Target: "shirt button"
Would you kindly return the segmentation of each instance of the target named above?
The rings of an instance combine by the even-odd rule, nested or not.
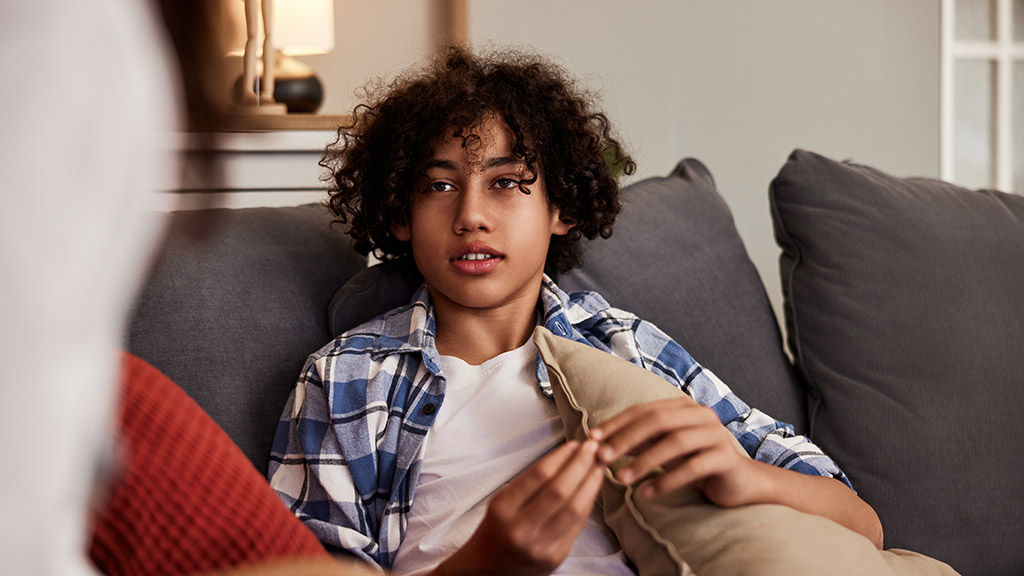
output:
[[[427,403],[422,409],[422,413],[429,416],[435,413],[437,408],[434,403]]]

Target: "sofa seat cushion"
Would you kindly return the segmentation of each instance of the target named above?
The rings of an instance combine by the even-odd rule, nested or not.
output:
[[[1024,464],[1019,451],[1024,432],[1024,207],[1023,197],[991,191],[971,191],[931,179],[893,177],[870,167],[834,161],[799,149],[793,153],[771,185],[771,203],[777,240],[782,248],[781,268],[789,341],[799,372],[810,389],[810,436],[841,465],[862,497],[876,509],[883,523],[887,546],[912,549],[943,559],[965,574],[1010,574],[1024,566],[1024,503],[1019,490]]]

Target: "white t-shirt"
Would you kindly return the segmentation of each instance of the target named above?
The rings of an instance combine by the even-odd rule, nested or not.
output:
[[[563,441],[563,428],[554,403],[539,391],[535,374],[537,351],[531,340],[524,346],[500,355],[478,366],[472,366],[455,357],[441,356],[441,369],[447,381],[446,397],[424,442],[425,455],[405,537],[396,555],[393,570],[399,574],[419,575],[428,572],[467,542],[485,515],[488,502],[495,492]],[[568,559],[556,570],[555,574],[631,574],[616,540],[604,524],[596,510],[579,536]]]

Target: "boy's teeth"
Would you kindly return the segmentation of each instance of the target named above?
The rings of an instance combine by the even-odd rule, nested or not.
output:
[[[457,258],[460,260],[467,260],[471,261],[478,260],[482,260],[492,258],[492,256],[488,254],[476,253],[469,253],[471,254],[466,254]]]

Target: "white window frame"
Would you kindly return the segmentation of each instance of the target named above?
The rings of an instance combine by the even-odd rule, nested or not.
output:
[[[1013,16],[1013,0],[996,0],[996,35],[994,41],[958,41],[955,36],[955,0],[942,0],[941,29],[941,125],[940,132],[941,144],[940,177],[948,181],[955,181],[954,166],[955,137],[954,76],[955,62],[959,59],[983,60],[995,63],[995,76],[993,164],[992,184],[994,188],[1009,191],[1013,189],[1013,91],[1015,62],[1024,62],[1024,45],[1014,43]],[[1015,190],[1021,194],[1024,190]]]

